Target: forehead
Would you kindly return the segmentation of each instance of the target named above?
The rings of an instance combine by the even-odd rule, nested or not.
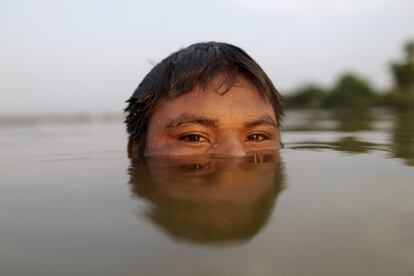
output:
[[[191,91],[180,96],[172,100],[167,100],[162,102],[152,118],[158,122],[162,121],[169,118],[172,119],[184,112],[194,113],[201,116],[205,116],[218,121],[235,121],[248,120],[259,116],[268,115],[275,119],[275,115],[273,107],[268,100],[261,95],[254,84],[243,77],[238,75],[233,86],[229,90],[226,84],[223,76],[218,76],[212,79],[205,89],[198,85],[194,87]]]

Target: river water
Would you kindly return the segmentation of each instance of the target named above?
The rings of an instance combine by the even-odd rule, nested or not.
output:
[[[0,275],[8,276],[138,275],[414,275],[414,112],[395,112],[384,110],[373,110],[364,114],[332,113],[324,111],[289,111],[285,119],[282,139],[285,147],[277,154],[259,154],[241,159],[200,159],[196,158],[133,160],[127,159],[125,130],[121,121],[12,124],[0,124]]]

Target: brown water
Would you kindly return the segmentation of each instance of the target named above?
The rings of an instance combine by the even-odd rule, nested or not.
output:
[[[259,154],[242,159],[220,159],[198,158],[128,160],[125,151],[126,136],[121,122],[79,123],[7,124],[0,127],[0,276],[27,275],[307,275],[414,275],[414,112],[395,112],[375,110],[358,116],[322,112],[288,112],[283,133],[284,149],[278,154]]]

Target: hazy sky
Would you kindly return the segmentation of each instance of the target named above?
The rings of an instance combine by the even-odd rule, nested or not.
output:
[[[332,84],[341,72],[354,71],[366,77],[378,87],[387,87],[392,83],[388,69],[389,62],[402,58],[402,45],[409,39],[414,37],[414,1],[410,0],[254,0],[221,0],[199,1],[191,0],[163,1],[155,0],[149,1],[61,0],[0,0],[0,114],[119,111],[125,106],[124,102],[131,94],[143,77],[152,67],[151,62],[160,60],[172,52],[195,42],[212,40],[229,42],[240,46],[259,62],[282,93],[308,82],[315,82],[327,85]]]

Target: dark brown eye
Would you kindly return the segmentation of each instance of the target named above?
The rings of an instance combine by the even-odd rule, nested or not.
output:
[[[269,139],[270,138],[265,135],[261,134],[251,134],[253,135],[250,135],[247,137],[247,141],[261,141]]]
[[[190,135],[181,136],[179,139],[182,141],[196,143],[198,143],[207,141],[208,140],[200,135],[194,134],[188,134]]]

